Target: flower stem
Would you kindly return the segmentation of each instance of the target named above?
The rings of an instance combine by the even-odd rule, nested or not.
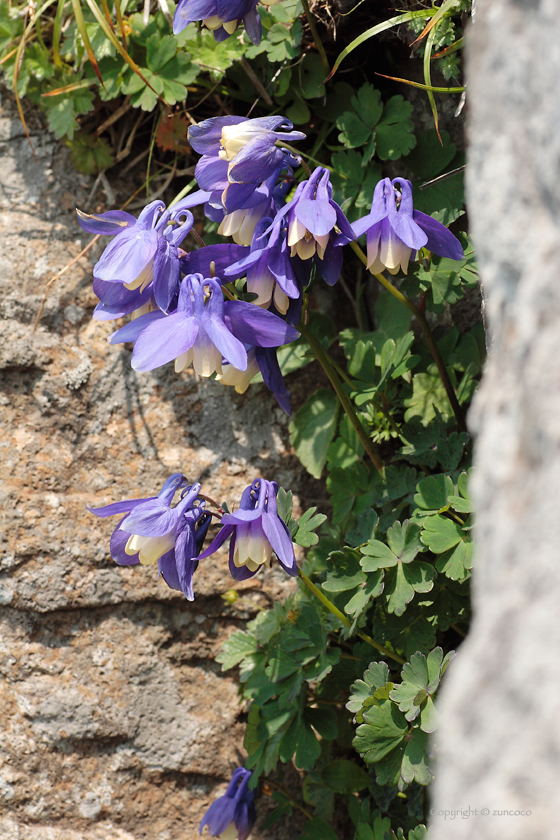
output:
[[[328,377],[339,399],[342,406],[372,462],[379,473],[383,475],[384,465],[374,445],[360,421],[349,397],[344,389],[328,354],[309,328],[300,322],[298,329],[303,334]]]
[[[352,623],[348,617],[343,614],[305,574],[301,569],[298,569],[298,575],[304,582],[313,594],[322,602],[324,606],[346,626],[351,627]],[[384,655],[401,664],[405,664],[406,660],[383,646],[368,635],[357,629],[354,633]]]
[[[424,315],[413,302],[404,295],[386,278],[381,274],[373,274],[376,278],[390,293],[413,313],[424,335],[446,391],[450,403],[460,429],[463,431],[467,431],[464,415],[460,406],[443,359],[428,323]],[[356,241],[349,244],[365,266],[367,263],[367,259]]]
[[[310,28],[315,44],[317,48],[324,68],[328,77],[330,75],[331,71],[327,56],[323,45],[315,25],[314,19],[309,7],[308,0],[302,0],[302,4],[306,18]]]
[[[288,800],[292,805],[298,809],[309,819],[313,819],[312,814],[302,805],[294,798],[293,798],[283,785],[267,777],[262,777],[261,781],[274,787],[282,793]]]

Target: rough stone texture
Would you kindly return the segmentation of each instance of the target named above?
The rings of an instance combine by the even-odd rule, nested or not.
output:
[[[442,696],[443,721],[430,836],[431,840],[553,838],[558,836],[558,781],[560,774],[560,732],[558,724],[560,637],[558,606],[560,595],[560,426],[558,420],[560,409],[560,116],[556,84],[560,71],[560,20],[556,1],[480,0],[469,49],[470,153],[468,176],[468,206],[487,296],[487,313],[493,338],[488,368],[470,420],[479,437],[476,446],[477,563],[473,578],[475,618],[471,634],[450,671]],[[438,811],[470,808],[479,812],[445,819]],[[495,816],[494,811],[532,811],[531,816]]]
[[[214,658],[224,637],[294,584],[279,568],[235,587],[243,591],[243,601],[229,608],[219,596],[232,585],[224,554],[203,563],[195,578],[196,601],[192,604],[157,580],[154,568],[116,567],[107,551],[112,522],[88,515],[85,506],[152,494],[174,470],[203,481],[206,494],[235,502],[243,488],[259,473],[301,491],[300,473],[287,441],[287,419],[263,386],[242,397],[215,382],[200,381],[191,371],[177,377],[170,368],[140,375],[130,369],[130,350],[105,344],[113,326],[92,321],[91,261],[88,254],[52,286],[39,329],[32,328],[48,279],[77,255],[89,238],[76,225],[72,208],[87,205],[92,180],[73,173],[66,149],[53,141],[30,113],[29,118],[37,164],[9,100],[0,116],[1,187],[0,192],[0,303],[2,315],[0,345],[0,498],[2,505],[0,568],[0,840],[188,840],[195,837],[200,816],[223,789],[233,770],[242,761],[243,709],[232,676],[222,674]],[[263,797],[255,839],[297,837],[299,820],[264,831],[259,830],[272,801]]]

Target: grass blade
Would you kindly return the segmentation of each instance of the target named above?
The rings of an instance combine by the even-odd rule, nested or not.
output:
[[[457,93],[462,92],[466,89],[464,86],[444,87],[430,86],[402,78],[390,76],[384,74],[376,73],[376,75],[401,83],[418,88],[422,90],[445,93]]]
[[[61,37],[62,19],[66,0],[58,0],[58,5],[53,24],[52,41],[52,46],[51,46],[54,65],[60,69],[64,66],[60,56],[60,43]]]
[[[403,23],[420,18],[432,18],[440,9],[427,9],[423,10],[407,12],[392,18],[365,31],[353,41],[341,52],[336,61],[331,72],[325,81],[331,79],[344,59],[356,48],[370,38],[388,29]]]
[[[133,60],[127,51],[119,41],[110,26],[109,26],[95,0],[85,0],[88,6],[94,15],[99,25],[108,39],[115,47],[125,61],[150,89],[155,93],[158,98],[162,101],[161,96],[154,89],[147,80],[136,63]],[[78,0],[72,0],[73,3]]]
[[[114,0],[116,16],[123,43],[125,50],[127,47],[126,32],[124,24],[124,20],[122,14],[120,0]]]
[[[90,40],[87,31],[80,2],[80,0],[71,0],[76,20],[76,24],[84,45],[85,50],[89,60],[100,83],[104,89],[104,84]]]
[[[432,89],[431,76],[431,56],[433,44],[437,33],[437,26],[434,26],[429,32],[427,37],[423,62],[424,78],[427,93],[434,120],[434,126],[441,145],[443,145],[439,129],[439,121],[436,102]]]

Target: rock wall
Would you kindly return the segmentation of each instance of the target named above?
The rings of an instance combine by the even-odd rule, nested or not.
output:
[[[182,471],[218,500],[236,501],[244,487],[260,474],[300,490],[300,471],[287,443],[287,419],[263,386],[241,396],[215,382],[200,381],[191,371],[176,376],[170,368],[139,375],[130,369],[130,350],[105,344],[113,326],[90,320],[96,300],[91,289],[91,260],[88,254],[52,285],[38,330],[32,328],[49,278],[74,258],[89,239],[75,223],[74,206],[87,207],[93,180],[73,172],[66,149],[54,143],[33,114],[28,115],[36,162],[9,99],[5,97],[0,118],[1,185],[0,190],[0,305],[2,315],[0,345],[0,499],[2,503],[0,579],[0,839],[11,840],[192,840],[204,810],[223,789],[234,768],[242,762],[243,712],[232,676],[222,674],[214,658],[224,637],[293,584],[279,568],[237,586],[244,598],[230,608],[220,596],[232,584],[224,554],[202,563],[195,577],[196,602],[191,604],[159,580],[153,567],[116,567],[107,552],[113,521],[90,516],[84,507],[153,494],[171,472]],[[254,837],[273,840],[297,836],[298,822],[260,832],[270,802],[262,798]]]
[[[560,119],[557,86],[560,69],[560,18],[555,0],[480,0],[469,43],[468,94],[470,113],[470,148],[468,170],[468,207],[487,297],[487,314],[493,341],[487,370],[469,422],[478,433],[474,495],[478,511],[476,568],[473,575],[475,617],[472,631],[449,672],[443,695],[438,772],[432,809],[431,840],[527,840],[551,840],[558,836],[558,780],[560,776],[559,692],[560,626],[558,619],[560,592],[560,334]]]

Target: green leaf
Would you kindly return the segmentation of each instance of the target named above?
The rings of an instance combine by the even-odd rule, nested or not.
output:
[[[313,532],[328,518],[323,514],[315,514],[317,507],[312,507],[303,514],[297,522],[299,526],[294,538],[294,542],[302,547],[307,548],[317,544],[319,541],[319,536]]]
[[[177,43],[175,38],[171,35],[162,37],[155,33],[146,40],[146,60],[148,68],[156,75],[171,59],[175,57],[177,50]]]
[[[279,487],[277,495],[278,514],[281,519],[287,524],[290,520],[292,516],[293,496],[291,491],[286,491],[283,487]]]
[[[67,136],[71,141],[78,126],[72,98],[66,98],[59,101],[49,104],[47,114],[49,128],[54,134],[57,139]]]
[[[448,502],[448,498],[454,491],[453,482],[449,476],[439,475],[432,475],[421,480],[417,486],[417,493],[414,497],[414,501],[421,509],[429,511],[437,511],[447,506]]]
[[[326,821],[318,817],[313,818],[305,823],[303,835],[302,833],[298,839],[299,840],[338,840],[337,835]]]
[[[420,538],[423,544],[436,554],[440,554],[457,545],[466,538],[461,526],[456,522],[439,514],[437,514],[426,519],[423,524],[423,530]]]
[[[384,587],[384,574],[382,570],[368,574],[365,583],[358,587],[352,598],[344,605],[344,611],[357,620],[369,602],[381,594]]]
[[[378,524],[379,518],[375,510],[371,509],[358,516],[356,528],[347,532],[345,536],[346,542],[353,547],[358,547],[375,538],[375,534]]]
[[[389,614],[379,608],[375,612],[372,635],[381,643],[390,642],[394,649],[408,658],[416,652],[420,651],[427,654],[435,645],[435,629],[426,617],[413,610],[407,611],[401,616]]]
[[[350,689],[351,693],[350,698],[346,705],[347,709],[354,714],[361,711],[364,703],[376,690],[386,685],[388,678],[388,665],[384,662],[374,662],[369,665],[363,676],[363,680],[358,680],[351,685]]]
[[[334,393],[326,389],[318,389],[297,412],[290,423],[290,436],[291,442],[301,462],[313,477],[319,479],[327,459],[327,449],[335,434],[338,414],[338,399]]]
[[[403,715],[392,702],[386,700],[366,710],[363,715],[364,723],[357,728],[357,733],[352,744],[367,764],[375,764],[386,756],[402,742],[408,730],[408,725]]]
[[[257,651],[257,641],[253,635],[244,631],[236,631],[228,640],[223,643],[221,650],[215,660],[222,665],[222,670],[226,671],[238,664],[247,656]]]
[[[299,67],[299,71],[300,85],[303,96],[307,99],[312,99],[325,96],[325,89],[323,84],[325,76],[325,73],[320,56],[315,53],[306,53]]]
[[[392,96],[385,105],[382,119],[377,125],[375,131],[377,146],[377,155],[382,160],[396,160],[402,156],[408,154],[416,144],[416,139],[413,133],[414,127],[410,119],[414,107],[400,95]]]
[[[474,546],[472,542],[467,542],[461,541],[456,547],[442,553],[436,560],[435,565],[437,570],[445,575],[452,580],[459,581],[465,580],[469,575],[469,571],[472,567]]]
[[[114,159],[112,151],[103,138],[92,136],[83,131],[80,131],[75,135],[73,140],[66,142],[71,151],[72,161],[78,171],[91,175],[108,168],[114,164]]]
[[[371,140],[374,128],[381,118],[383,108],[380,91],[374,89],[373,85],[366,83],[359,90],[356,96],[352,96],[351,103],[355,111],[346,111],[337,119],[336,124],[340,132],[338,139],[346,148],[357,148],[367,143]],[[374,148],[370,150],[369,158],[373,154]]]
[[[331,553],[328,558],[329,570],[325,581],[322,585],[322,588],[329,592],[338,592],[347,591],[352,589],[366,581],[366,576],[360,567],[359,555],[357,551],[346,548],[344,550]]]
[[[311,770],[320,754],[321,748],[316,736],[309,722],[303,720],[299,730],[295,761],[297,767],[302,770]]]
[[[387,571],[385,578],[384,596],[387,600],[387,608],[389,613],[402,614],[414,596],[415,592],[424,593],[429,592],[432,588],[436,570],[429,564],[420,560],[406,565],[400,563],[393,569]]]
[[[409,332],[411,317],[411,312],[402,303],[386,290],[382,289],[377,300],[375,307],[376,321],[377,331],[381,331],[387,338],[391,338],[397,341]]]
[[[326,764],[321,771],[321,778],[325,785],[335,792],[342,794],[350,794],[358,792],[369,786],[371,780],[369,774],[360,767],[355,762],[345,759],[339,759]]]
[[[439,686],[442,674],[455,654],[451,652],[443,658],[443,650],[437,646],[427,657],[420,653],[415,653],[403,667],[401,675],[402,683],[394,686],[389,695],[390,699],[397,703],[400,711],[404,713],[407,721],[412,722],[420,715],[420,728],[425,732],[430,733],[436,730],[437,718],[433,700]]]
[[[413,728],[411,731],[411,736],[407,743],[402,760],[401,771],[401,777],[405,783],[409,784],[414,781],[422,785],[429,785],[433,779],[433,775],[428,764],[428,735],[419,728]]]
[[[361,566],[364,571],[374,571],[379,568],[390,568],[400,563],[409,564],[421,549],[420,534],[420,527],[406,520],[402,523],[397,521],[387,531],[388,546],[376,539],[370,541],[361,550],[362,555]]]
[[[433,420],[438,412],[446,419],[452,416],[452,410],[442,381],[436,366],[431,364],[427,372],[414,374],[412,382],[413,386],[413,392],[411,397],[403,401],[407,409],[404,416],[407,422],[418,416],[424,426]]]

